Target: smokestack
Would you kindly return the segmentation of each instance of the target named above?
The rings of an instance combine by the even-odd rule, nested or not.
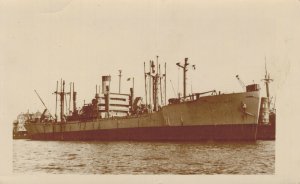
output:
[[[105,94],[109,91],[107,89],[111,88],[110,87],[111,76],[102,76],[102,94]],[[108,87],[110,88],[107,88]]]

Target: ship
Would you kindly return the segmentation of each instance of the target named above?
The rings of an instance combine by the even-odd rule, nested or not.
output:
[[[13,121],[13,139],[27,139],[29,138],[28,133],[25,127],[25,122],[32,119],[36,118],[40,118],[41,114],[38,110],[36,113],[29,113],[29,111],[26,113],[20,113],[17,117],[17,119]]]
[[[30,139],[37,140],[84,141],[92,141],[96,140],[103,141],[211,141],[257,141],[264,132],[270,133],[270,123],[269,96],[262,98],[259,84],[252,84],[245,86],[245,91],[237,93],[223,93],[215,90],[186,94],[186,74],[190,67],[195,68],[195,64],[191,66],[187,58],[185,58],[183,63],[175,63],[183,72],[183,93],[175,98],[171,98],[167,100],[166,91],[166,83],[167,79],[166,66],[166,62],[164,65],[164,73],[161,72],[161,67],[157,58],[156,63],[151,59],[149,63],[149,71],[146,71],[144,62],[145,98],[139,97],[135,97],[134,90],[134,82],[128,93],[121,93],[120,89],[121,73],[119,69],[119,92],[114,92],[110,91],[111,75],[102,76],[102,91],[96,85],[96,91],[95,96],[90,103],[85,103],[81,108],[77,108],[76,103],[77,93],[75,90],[74,83],[70,83],[70,91],[66,92],[65,81],[60,80],[60,90],[58,90],[59,83],[57,80],[56,91],[52,94],[56,94],[56,108],[54,117],[51,113],[46,114],[48,109],[36,91],[36,93],[45,107],[45,110],[40,118],[29,119],[25,124]],[[60,118],[57,114],[57,105],[60,101]],[[264,128],[264,131],[259,131],[260,126]]]
[[[272,101],[272,99],[270,96],[269,83],[273,81],[274,80],[270,78],[270,74],[267,71],[267,67],[265,63],[265,76],[263,80],[266,87],[266,97],[262,97],[261,100],[262,100],[260,110],[260,114],[262,114],[262,116],[260,116],[257,134],[257,139],[260,140],[275,140],[276,138],[276,107],[275,109],[276,101],[276,97],[273,103],[273,105],[271,105]]]

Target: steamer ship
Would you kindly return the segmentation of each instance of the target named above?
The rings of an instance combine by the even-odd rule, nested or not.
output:
[[[167,103],[166,92],[166,83],[167,79],[166,66],[166,62],[164,65],[164,73],[162,74],[157,55],[157,61],[150,60],[148,72],[144,64],[145,94],[145,101],[140,97],[134,97],[134,84],[127,95],[120,92],[121,71],[119,71],[119,93],[114,93],[110,91],[111,76],[102,76],[102,92],[96,85],[96,93],[90,104],[84,104],[81,108],[77,108],[76,103],[77,92],[75,91],[74,83],[70,84],[70,91],[66,93],[65,86],[65,81],[60,80],[60,90],[58,90],[58,80],[56,87],[56,104],[60,103],[60,117],[58,117],[56,109],[55,115],[46,116],[47,108],[37,92],[36,93],[45,107],[45,110],[40,118],[29,119],[25,124],[30,139],[37,140],[75,140],[127,141],[182,141],[225,140],[240,140],[253,141],[269,137],[275,137],[275,128],[270,121],[271,114],[269,93],[267,93],[267,97],[261,97],[260,92],[260,88],[258,84],[252,84],[245,86],[245,92],[225,94],[214,90],[186,95],[186,75],[190,65],[186,57],[182,65],[180,62],[175,64],[183,70],[183,95],[176,98],[170,98]],[[264,81],[269,92],[268,85],[271,79],[266,76]],[[68,101],[69,96],[69,106],[64,107]],[[72,111],[70,108],[72,104]]]

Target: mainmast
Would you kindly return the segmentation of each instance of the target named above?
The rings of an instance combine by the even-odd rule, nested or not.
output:
[[[158,103],[157,105],[158,101],[157,96],[158,96],[157,91],[158,87],[157,86],[158,79],[157,81],[158,78],[157,77],[158,74],[156,72],[158,71],[155,71],[155,66],[154,61],[152,61],[151,66],[151,73],[154,75],[151,75],[153,79],[153,88],[152,86],[153,91],[152,96],[153,94],[153,107],[154,105],[153,110],[156,111],[157,111],[158,107]],[[158,59],[158,56],[157,57]]]
[[[145,78],[145,91],[146,97],[147,99],[147,94],[149,94],[149,98],[150,112],[153,110],[153,111],[158,111],[159,109],[159,104],[163,104],[162,82],[162,77],[165,77],[165,88],[166,86],[166,69],[165,70],[165,74],[161,75],[160,66],[160,65],[158,62],[158,60],[159,56],[156,56],[156,66],[153,60],[150,60],[150,70],[147,74],[144,68]],[[148,75],[149,77],[149,93],[147,93],[146,84],[146,79]],[[166,99],[166,88],[165,90],[165,94],[164,98]],[[152,108],[152,101],[153,103],[153,109]],[[166,64],[165,63],[165,68],[166,68]],[[160,97],[160,101],[159,99]]]

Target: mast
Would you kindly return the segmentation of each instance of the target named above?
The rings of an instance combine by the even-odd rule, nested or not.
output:
[[[167,79],[166,70],[166,61],[165,63],[165,68],[164,81],[164,86],[165,90],[164,88],[165,96],[164,94],[165,98],[164,96],[165,100],[165,106],[167,104],[166,101],[167,100],[166,93],[166,77]]]
[[[65,97],[64,91],[65,81],[61,79],[61,87],[60,98],[61,104],[60,105],[61,109],[60,116],[62,122],[64,118],[64,95]]]
[[[159,110],[158,109],[159,101],[159,95],[158,91],[159,89],[158,87],[159,83],[159,79],[158,81],[159,77],[159,70],[158,57],[160,56],[156,56],[156,64],[157,62],[156,67],[157,67],[155,77],[155,98],[156,96],[155,100],[156,104],[155,111]]]
[[[73,86],[72,90],[73,96],[72,95],[73,99],[73,113],[77,114],[76,107],[76,94],[78,93],[75,92],[74,83],[73,81]]]
[[[149,74],[148,72],[149,76],[149,98],[150,112],[152,111],[152,100],[150,99],[152,99],[151,95],[152,97],[151,90],[152,83],[151,78],[152,80],[151,72],[151,68],[152,62],[150,59],[149,64],[150,64],[149,69]]]
[[[131,108],[131,112],[135,111],[134,110],[133,106],[134,100],[134,77],[132,77],[132,82],[133,80],[132,87],[131,89],[130,87],[130,94],[131,102],[130,106]]]
[[[57,121],[57,100],[58,86],[58,81],[57,81],[55,94],[56,96],[55,110],[55,121]]]
[[[157,80],[158,82],[157,78],[157,74],[156,72],[158,71],[155,71],[155,65],[153,60],[151,66],[152,70],[151,72],[155,75],[151,75],[153,79],[153,95],[152,93],[153,97],[153,104],[154,108],[152,109],[155,111],[157,111],[157,101],[158,103],[157,96],[158,96],[157,93]],[[158,56],[157,57],[158,59]],[[157,67],[158,69],[158,66]]]
[[[265,63],[265,78],[261,80],[265,82],[266,88],[266,93],[268,101],[268,106],[270,109],[270,102],[271,104],[270,100],[269,85],[269,83],[273,81],[274,80],[270,78],[270,75],[267,71],[266,60]]]
[[[73,94],[71,92],[72,88],[71,90],[72,86],[72,83],[69,83],[70,87],[69,98],[69,103],[68,114],[70,112],[71,102],[71,95]]]
[[[186,72],[188,71],[187,66],[189,65],[188,60],[188,58],[185,58],[185,62],[183,66],[181,65],[179,64],[181,63],[177,63],[175,64],[181,68],[183,68],[183,91],[184,101],[186,97]]]
[[[100,95],[99,97],[100,90],[98,94],[98,87],[96,84],[96,92],[95,96],[96,102],[96,109],[97,119],[99,116],[99,105],[98,107],[99,104]]]
[[[147,99],[147,83],[146,85],[147,81],[147,77],[145,65],[145,61],[144,63],[144,75],[145,89],[145,94],[146,104],[146,108],[148,106]]]
[[[159,80],[160,90],[160,94],[161,102],[161,106],[163,103],[162,91],[161,80],[161,76],[160,63],[159,66],[159,78],[160,82]]]
[[[67,95],[68,94],[64,93],[65,97],[64,96],[65,100],[65,111],[66,111],[65,113],[67,116],[68,112],[67,114],[68,106]]]
[[[119,95],[121,92],[121,79],[122,75],[120,74],[122,74],[122,70],[119,70],[119,76],[118,74],[119,78]]]
[[[60,99],[60,118],[61,122],[64,121],[64,106],[65,101],[67,102],[66,95],[71,93],[65,93],[65,81],[61,79],[60,93],[59,91],[58,93],[58,88],[54,93],[57,95],[55,96],[59,95]],[[66,110],[68,110],[67,104],[66,102]],[[58,81],[57,83],[57,89],[58,87]],[[74,95],[73,93],[73,97],[74,99]],[[71,87],[70,90],[71,92]],[[57,120],[57,117],[56,118]]]
[[[145,81],[145,86],[146,100],[147,98],[147,91],[146,87],[147,75],[149,76],[149,105],[151,110],[149,111],[158,111],[158,109],[159,103],[163,104],[162,84],[162,79],[160,67],[160,64],[158,64],[158,57],[160,56],[156,56],[156,67],[153,60],[150,60],[149,64],[150,64],[149,70],[151,70],[147,73],[146,74],[145,68],[145,64],[144,62]],[[152,99],[153,101],[153,110],[152,107]],[[159,97],[160,99],[161,102],[159,102]],[[165,90],[165,95],[166,93],[166,89]],[[166,80],[165,78],[165,84],[166,82]],[[165,89],[166,88],[166,84],[165,85]],[[166,63],[165,66],[166,68]],[[160,91],[160,96],[159,94]],[[166,98],[165,101],[166,103]]]

